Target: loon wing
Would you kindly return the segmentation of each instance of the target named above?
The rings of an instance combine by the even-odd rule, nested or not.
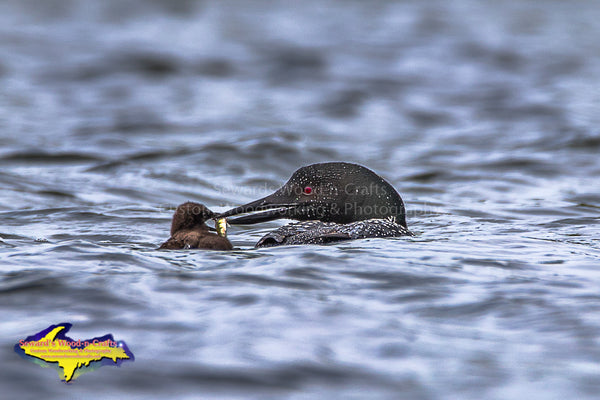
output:
[[[260,239],[255,247],[270,247],[280,245],[315,244],[324,244],[342,240],[347,240],[352,239],[351,235],[345,232],[340,232],[337,228],[341,225],[334,223],[329,223],[318,221],[304,221],[306,222],[293,223],[283,226],[267,234]]]
[[[271,247],[281,245],[315,244],[323,244],[352,239],[349,234],[338,232],[319,234],[301,234],[289,236],[285,236],[279,235],[275,232],[271,232],[261,238],[254,247]]]

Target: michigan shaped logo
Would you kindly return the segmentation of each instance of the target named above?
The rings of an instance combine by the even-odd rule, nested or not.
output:
[[[56,368],[62,381],[68,383],[84,373],[92,371],[104,365],[120,366],[123,361],[134,361],[134,355],[123,341],[116,342],[111,334],[85,340],[74,340],[65,335],[73,325],[69,323],[53,325],[17,343],[14,347],[15,351],[23,358],[45,367],[52,366]]]

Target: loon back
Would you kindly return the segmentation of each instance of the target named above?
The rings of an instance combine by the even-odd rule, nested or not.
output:
[[[288,224],[268,233],[258,241],[255,247],[269,247],[281,245],[316,244],[325,244],[347,240],[357,239],[387,237],[410,236],[414,235],[404,227],[389,220],[383,219],[372,219],[344,224],[339,224],[331,222],[311,221],[306,221]]]

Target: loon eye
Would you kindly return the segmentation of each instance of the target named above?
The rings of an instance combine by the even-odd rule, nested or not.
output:
[[[310,195],[311,194],[313,190],[312,187],[308,186],[307,185],[304,189],[303,193],[307,195]]]

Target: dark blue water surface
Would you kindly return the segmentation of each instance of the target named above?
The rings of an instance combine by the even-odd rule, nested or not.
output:
[[[4,0],[0,4],[0,348],[2,398],[361,399],[594,399],[600,392],[600,62],[600,3],[593,1],[296,1],[65,1]],[[259,198],[279,186],[301,165],[332,160],[356,162],[373,169],[396,187],[406,202],[409,227],[416,237],[362,240],[325,246],[294,246],[252,250],[261,235],[286,221],[229,229],[234,252],[154,250],[167,237],[174,206],[191,199],[219,211]],[[90,338],[110,333],[127,343],[137,360],[82,375],[70,385],[61,384],[55,371],[22,360],[12,349],[18,340],[59,322],[73,322],[70,338]]]

